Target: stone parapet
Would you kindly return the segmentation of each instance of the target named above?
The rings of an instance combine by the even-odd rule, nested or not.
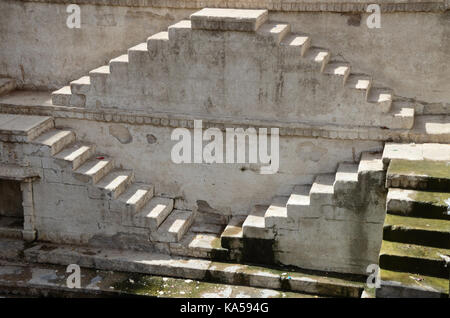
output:
[[[448,0],[433,0],[427,1],[415,0],[411,1],[397,0],[366,1],[352,0],[343,1],[333,0],[320,1],[302,0],[291,1],[271,0],[254,0],[238,1],[234,0],[225,2],[214,0],[205,0],[201,1],[197,0],[18,0],[25,2],[58,3],[56,4],[85,4],[109,6],[144,7],[167,8],[194,9],[198,9],[206,7],[215,8],[266,9],[273,11],[298,12],[365,12],[368,5],[374,3],[380,4],[381,12],[441,12],[449,9],[450,3]]]

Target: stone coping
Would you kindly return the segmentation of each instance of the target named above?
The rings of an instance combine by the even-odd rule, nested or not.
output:
[[[194,120],[202,120],[202,124],[204,129],[215,127],[225,131],[226,128],[241,128],[245,129],[249,127],[260,128],[269,128],[268,132],[270,135],[270,128],[279,128],[279,136],[292,136],[319,137],[333,139],[351,139],[374,140],[399,140],[399,134],[407,135],[408,130],[390,130],[373,127],[351,127],[332,125],[316,125],[297,123],[272,122],[266,121],[241,119],[238,123],[235,119],[217,118],[208,118],[190,115],[185,115],[165,113],[143,114],[138,114],[89,110],[79,108],[60,106],[27,106],[7,105],[0,103],[0,113],[28,115],[51,116],[54,118],[88,120],[101,122],[122,123],[148,125],[178,128],[188,128],[192,129],[194,126]]]
[[[30,179],[37,178],[39,177],[39,173],[35,172],[31,167],[23,167],[18,165],[8,164],[0,164],[0,179],[6,180],[25,181],[29,181]]]
[[[144,7],[184,9],[219,8],[254,9],[267,9],[273,11],[296,12],[365,12],[368,5],[374,3],[380,4],[381,12],[441,12],[450,9],[450,0],[379,0],[375,1],[365,0],[295,0],[288,1],[278,0],[230,0],[226,1],[214,0],[10,0],[8,1],[31,2],[65,4],[85,4],[109,6]]]
[[[312,124],[296,122],[289,123],[285,122],[248,119],[243,119],[208,117],[190,114],[157,113],[147,114],[124,112],[116,110],[99,110],[51,105],[49,98],[46,93],[36,99],[49,101],[41,103],[31,104],[26,102],[19,104],[15,101],[4,98],[0,99],[0,113],[7,114],[50,116],[56,119],[73,119],[139,125],[148,125],[177,128],[193,128],[195,120],[202,120],[203,129],[215,127],[223,131],[227,128],[241,128],[245,129],[249,127],[260,128],[279,128],[279,136],[290,136],[350,140],[367,140],[424,143],[422,142],[450,143],[450,133],[446,130],[441,132],[442,128],[437,119],[443,122],[447,122],[448,116],[416,116],[414,129],[385,129],[381,127],[347,126],[328,124]],[[10,136],[4,136],[0,135],[0,140],[12,142],[27,142],[26,136],[19,136],[15,139]],[[438,123],[428,123],[431,117]],[[436,129],[429,128],[436,124]]]

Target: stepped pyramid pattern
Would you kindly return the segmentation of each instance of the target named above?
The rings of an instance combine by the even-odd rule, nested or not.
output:
[[[292,32],[289,24],[270,21],[266,10],[204,9],[191,15],[191,20],[183,20],[169,27],[167,31],[150,36],[147,41],[128,49],[128,53],[113,59],[108,64],[91,71],[88,75],[74,81],[52,94],[53,105],[84,107],[91,109],[123,109],[140,112],[172,112],[202,115],[230,116],[234,118],[248,118],[346,125],[397,128],[412,128],[414,121],[414,108],[404,102],[396,102],[392,89],[375,85],[370,75],[352,73],[350,64],[336,60],[329,50],[313,46],[309,35]]]
[[[381,288],[376,289],[376,297],[448,297],[450,246],[450,157],[448,113],[416,113],[417,105],[404,98],[396,97],[392,89],[376,84],[370,75],[353,73],[350,65],[323,48],[314,46],[312,37],[291,28],[290,24],[270,20],[267,10],[203,9],[130,49],[124,54],[53,93],[51,102],[37,107],[0,101],[0,179],[28,180],[29,189],[24,196],[24,226],[11,223],[0,216],[0,235],[38,242],[23,253],[29,261],[64,265],[75,263],[88,267],[197,279],[295,291],[324,296],[360,297],[368,265],[380,263]],[[167,173],[174,165],[146,165],[130,160],[135,154],[158,156],[167,149],[170,131],[183,121],[191,129],[193,120],[201,118],[248,125],[253,122],[289,128],[304,123],[329,132],[326,136],[317,134],[281,134],[280,139],[295,159],[273,179],[263,179],[270,185],[257,200],[249,195],[245,211],[221,210],[209,205],[204,194],[187,200],[186,187],[178,178],[193,178],[192,174]],[[224,183],[215,189],[222,190],[246,173],[245,168],[226,171],[208,165],[202,178]],[[42,116],[2,114],[17,107]],[[170,195],[161,190],[164,180],[147,180],[161,175],[170,181]],[[109,121],[130,135],[128,139],[113,134]],[[296,160],[310,164],[314,171],[296,170]],[[6,92],[14,88],[14,81],[9,79],[0,85]],[[248,185],[262,181],[251,174]],[[347,130],[336,138],[335,126]],[[323,163],[312,156],[330,156]],[[162,170],[149,177],[146,169]],[[167,123],[152,121],[160,115]],[[197,206],[186,207],[185,202],[197,202]],[[373,131],[386,132],[374,138]],[[403,138],[415,144],[400,144]],[[312,149],[306,160],[304,149]],[[207,182],[195,189],[206,189]],[[234,200],[236,193],[225,196]],[[112,144],[121,148],[107,148]]]

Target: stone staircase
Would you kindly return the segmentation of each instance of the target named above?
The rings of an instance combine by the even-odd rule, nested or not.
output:
[[[388,169],[387,173],[386,186],[389,190],[387,197],[386,214],[383,233],[383,241],[380,253],[379,263],[381,270],[382,287],[376,291],[377,297],[448,297],[449,287],[450,268],[448,264],[450,255],[450,213],[448,209],[450,196],[450,144],[387,144],[384,151],[383,160]]]
[[[323,208],[326,204],[329,214],[335,213],[335,211],[330,212],[331,206],[342,213],[340,209],[353,204],[358,205],[360,201],[368,204],[371,200],[365,191],[371,186],[383,185],[385,173],[380,153],[364,152],[361,156],[360,164],[348,163],[340,163],[335,174],[328,174],[318,175],[312,185],[297,185],[290,196],[275,196],[269,206],[261,205],[256,205],[247,216],[232,216],[226,225],[217,220],[216,224],[202,224],[200,232],[192,228],[181,242],[171,246],[171,253],[177,255],[229,261],[248,262],[262,264],[274,264],[274,239],[279,228],[297,230],[301,219],[319,219],[323,213]],[[361,210],[365,209],[361,205]],[[372,216],[372,221],[376,218]]]
[[[120,225],[139,228],[151,234],[150,238],[152,242],[179,242],[193,221],[195,215],[192,211],[174,210],[174,200],[171,198],[155,196],[154,185],[136,182],[133,170],[125,169],[116,165],[114,159],[95,150],[97,145],[77,140],[75,132],[69,129],[59,129],[48,125],[48,121],[44,121],[45,129],[38,135],[31,138],[31,143],[39,148],[42,155],[49,155],[62,170],[64,179],[91,185],[92,191],[97,192],[97,196],[103,197],[111,212],[111,220]]]
[[[296,68],[300,72],[314,70],[323,75],[323,79],[328,85],[327,94],[334,95],[338,107],[342,104],[355,104],[354,108],[368,115],[362,120],[353,124],[361,126],[371,126],[395,129],[411,129],[414,124],[414,105],[403,100],[397,100],[392,89],[376,85],[370,75],[351,72],[350,64],[337,60],[328,49],[312,46],[310,35],[292,33],[289,24],[269,21],[267,15],[259,12],[265,10],[252,10],[259,14],[248,18],[249,25],[243,28],[249,32],[248,41],[259,41],[266,43],[267,49],[277,48],[283,63],[280,70]],[[145,99],[130,98],[139,94],[157,97],[167,89],[159,86],[164,85],[163,81],[159,84],[154,83],[150,87],[141,80],[146,78],[150,79],[159,74],[164,78],[164,73],[170,72],[170,65],[166,66],[161,60],[168,50],[183,51],[187,41],[194,47],[193,39],[200,30],[213,30],[221,24],[226,31],[228,27],[234,30],[243,20],[221,21],[212,25],[205,21],[215,18],[214,13],[211,9],[205,9],[191,15],[191,20],[183,20],[169,27],[167,31],[150,36],[147,41],[130,48],[127,53],[111,60],[109,64],[90,71],[89,74],[52,93],[53,105],[93,108],[104,107],[113,107],[117,104],[127,104],[131,100],[136,103],[145,103]],[[192,26],[192,18],[197,22]],[[152,104],[146,107],[152,108]],[[348,114],[351,118],[354,114]]]

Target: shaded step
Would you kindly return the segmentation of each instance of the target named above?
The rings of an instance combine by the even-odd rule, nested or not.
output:
[[[450,220],[450,215],[447,210],[449,205],[445,202],[450,198],[450,193],[432,192],[410,190],[402,189],[390,188],[387,197],[387,212],[392,214],[409,216],[414,217],[430,218],[437,219]]]
[[[79,79],[71,82],[70,83],[70,88],[72,93],[75,94],[81,94],[85,95],[89,92],[91,85],[89,76],[84,76]]]
[[[185,234],[181,241],[177,243],[170,243],[170,250],[173,255],[185,256],[202,258],[216,260],[228,261],[228,250],[222,247],[221,244],[220,238],[217,234],[207,233],[197,233],[190,231]]]
[[[340,62],[330,62],[324,67],[323,72],[323,74],[338,76],[340,78],[342,78],[342,85],[344,85],[348,76],[349,76],[350,72],[350,66],[348,63]]]
[[[50,148],[50,155],[54,155],[60,151],[68,145],[75,141],[75,135],[73,131],[67,130],[51,129],[36,138],[31,142],[34,144],[38,144],[46,146]]]
[[[382,154],[380,153],[368,152],[362,152],[358,167],[358,174],[370,173],[379,172],[384,172],[384,168],[382,158]]]
[[[84,182],[88,182],[92,181],[93,185],[97,183],[111,171],[114,167],[114,163],[113,159],[101,154],[97,154],[91,159],[86,162],[77,169],[74,172],[78,179]]]
[[[329,204],[333,204],[335,174],[324,174],[322,175],[318,175],[315,179],[314,183],[312,185],[310,192],[310,203],[312,206]]]
[[[315,47],[310,47],[306,52],[304,56],[307,60],[312,61],[312,62],[317,64],[318,66],[319,71],[322,72],[329,61],[331,56],[330,52],[327,49]]]
[[[263,37],[267,37],[269,39],[274,43],[279,44],[286,36],[290,31],[290,25],[285,23],[268,22],[264,24],[257,30],[257,35],[259,35]]]
[[[245,220],[242,226],[243,232],[243,238],[267,239],[273,239],[274,235],[272,229],[266,228],[265,223],[265,214],[268,206],[257,205],[253,207],[253,208]]]
[[[221,246],[228,249],[238,249],[242,247],[243,230],[242,226],[246,218],[247,217],[241,216],[235,216],[230,219],[228,224],[225,228],[221,235]]]
[[[101,189],[110,197],[115,199],[119,197],[121,194],[125,192],[127,188],[134,180],[134,174],[132,170],[114,169],[111,171],[96,184],[97,187]]]
[[[148,228],[152,230],[157,230],[161,224],[173,210],[174,200],[170,198],[154,197],[143,207],[141,211],[134,215],[134,223],[136,226]]]
[[[448,298],[449,292],[449,283],[448,279],[419,275],[409,273],[384,270],[380,270],[380,276],[382,281],[380,288],[376,289],[376,297],[383,298]]]
[[[363,74],[350,74],[346,81],[345,86],[351,89],[353,89],[361,92],[362,97],[366,100],[367,100],[368,94],[372,84],[372,80],[371,76]]]
[[[199,233],[206,234],[204,233],[213,234],[219,234],[223,232],[225,226],[223,225],[216,224],[210,223],[199,222],[195,221],[190,230],[191,232],[195,233]]]
[[[125,217],[127,222],[131,225],[133,224],[132,219],[133,215],[134,215],[143,208],[148,201],[153,197],[154,193],[154,185],[148,184],[132,183],[128,188],[123,194],[119,196],[117,200],[112,200],[110,203],[110,208],[114,211],[121,211],[125,212]]]
[[[286,205],[289,199],[289,197],[282,196],[278,196],[273,199],[271,204],[266,211],[264,216],[265,220],[265,227],[266,227],[270,228],[275,226],[278,222],[282,222],[283,220],[287,218],[287,210]]]
[[[421,190],[434,191],[450,191],[450,161],[441,161],[421,160],[417,161],[397,159],[393,159],[390,163],[387,173],[386,187],[390,187]]]
[[[386,217],[383,230],[383,240],[414,244],[440,248],[450,249],[450,221],[446,220],[441,220],[409,217],[387,214]]]
[[[96,147],[94,144],[90,144],[82,142],[75,142],[62,150],[54,156],[57,159],[63,160],[71,164],[73,171],[79,167],[91,157],[95,154]]]
[[[383,240],[381,249],[379,262],[382,269],[419,274],[449,279],[449,269],[445,266],[445,262],[442,256],[446,256],[450,255],[450,250],[403,243],[393,242]]]
[[[290,51],[293,53],[297,54],[297,56],[304,56],[308,50],[310,45],[310,37],[306,36],[307,35],[291,34],[287,34],[280,43],[281,47]]]
[[[359,167],[357,164],[349,163],[340,163],[336,173],[333,188],[334,186],[334,191],[345,191],[345,192],[354,190],[357,185],[358,181],[358,171]]]
[[[161,225],[158,230],[150,233],[151,240],[159,242],[178,242],[188,230],[194,220],[194,214],[192,211],[182,210],[173,210],[172,212]]]
[[[310,208],[310,196],[309,194],[311,189],[311,185],[296,185],[286,204],[287,211],[287,215],[294,218],[311,216],[308,212],[310,211],[309,206]]]
[[[390,112],[385,115],[382,119],[381,126],[383,127],[387,127],[390,129],[410,129],[414,126],[415,116],[415,110],[413,106],[407,107],[393,101]]]
[[[381,112],[386,113],[390,111],[392,105],[393,95],[392,90],[391,90],[387,88],[378,88],[372,87],[370,90],[367,100],[370,104],[371,103],[377,104],[377,109]]]
[[[326,296],[349,297],[360,298],[365,283],[342,278],[327,277],[325,273],[321,275],[313,275],[297,271],[291,271],[232,263],[214,262],[207,260],[184,257],[171,256],[164,254],[150,253],[122,250],[117,250],[43,244],[38,244],[24,251],[26,260],[32,262],[66,265],[75,263],[85,267],[105,270],[128,271],[173,277],[180,277],[186,279],[198,279],[222,283],[227,282],[231,284],[302,292]]]

